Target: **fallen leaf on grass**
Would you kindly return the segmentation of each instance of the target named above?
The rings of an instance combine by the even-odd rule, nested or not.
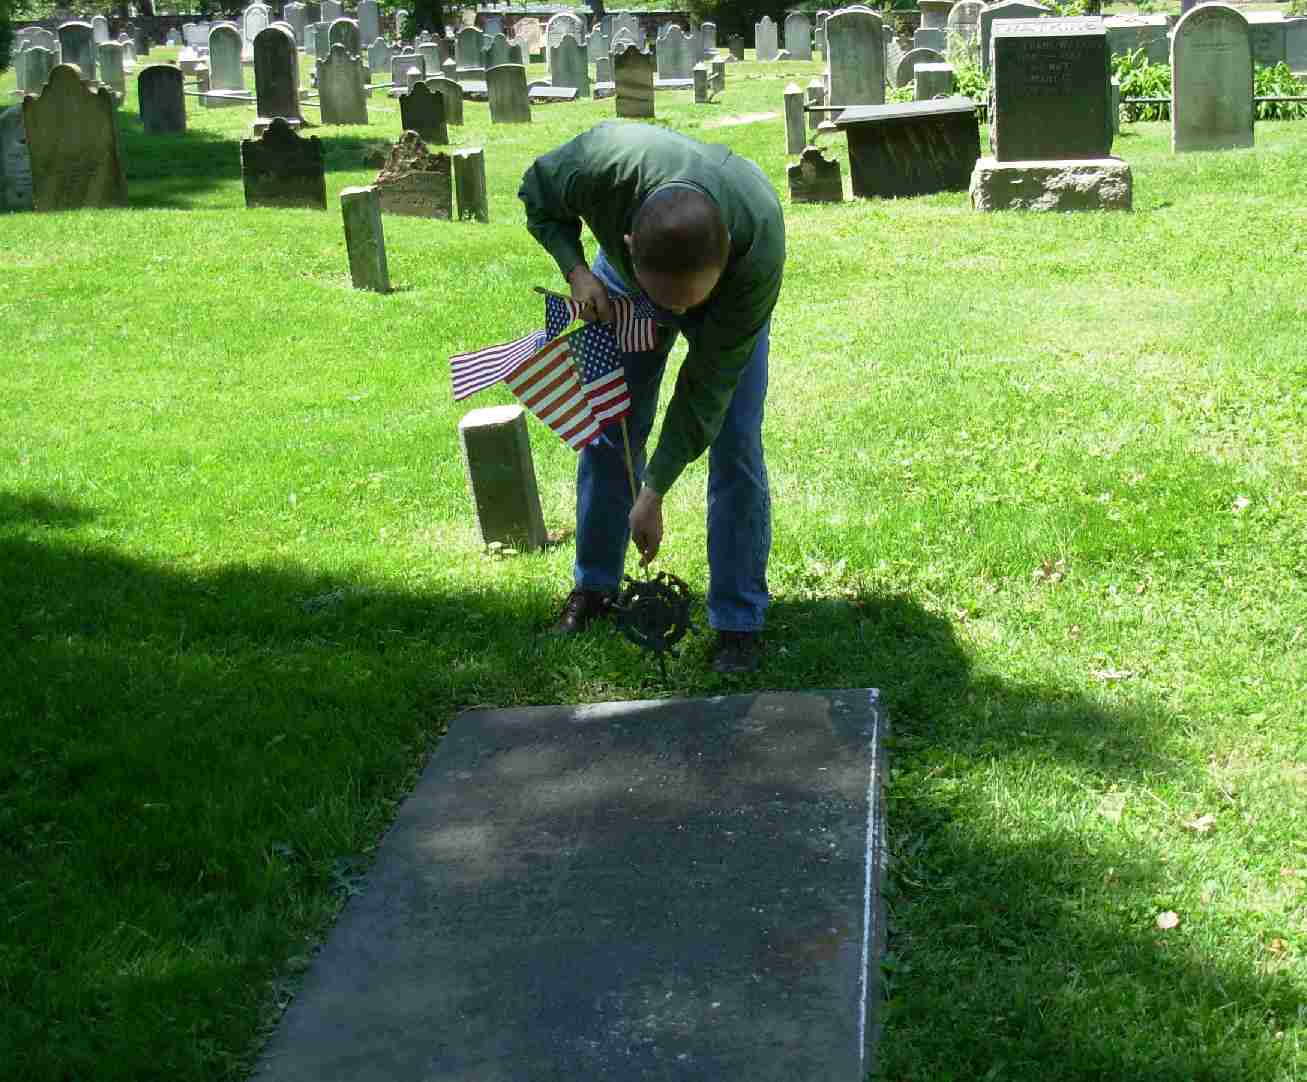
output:
[[[1195,833],[1204,834],[1208,832],[1215,823],[1215,816],[1211,814],[1205,814],[1192,820],[1183,823],[1184,828],[1194,831]]]
[[[1090,675],[1096,679],[1102,681],[1125,680],[1133,678],[1136,674],[1134,671],[1114,668],[1105,668],[1103,669],[1091,670]]]
[[[1233,513],[1238,514],[1242,512],[1249,506],[1251,502],[1247,497],[1240,495],[1234,501],[1232,507]]]
[[[1177,913],[1173,911],[1166,911],[1159,914],[1156,919],[1156,924],[1159,929],[1164,931],[1173,929],[1179,926],[1180,920]]]

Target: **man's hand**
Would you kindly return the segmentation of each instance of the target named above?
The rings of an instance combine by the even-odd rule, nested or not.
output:
[[[581,307],[580,317],[589,321],[611,322],[613,316],[613,310],[607,290],[601,281],[583,264],[579,264],[568,276],[572,299]]]
[[[641,490],[629,518],[632,539],[641,555],[641,567],[648,566],[658,554],[663,535],[662,495],[645,486]]]

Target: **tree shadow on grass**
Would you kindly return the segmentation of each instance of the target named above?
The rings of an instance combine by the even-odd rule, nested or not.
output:
[[[610,635],[559,643],[528,633],[550,615],[491,587],[398,591],[286,564],[194,569],[184,556],[154,562],[123,555],[96,538],[94,510],[63,500],[0,494],[0,816],[0,883],[19,884],[4,897],[9,917],[0,936],[0,980],[23,1009],[0,1021],[16,1078],[137,1077],[216,1078],[249,1063],[291,956],[302,952],[354,880],[345,861],[369,850],[447,720],[468,705],[571,702],[577,666],[613,669],[617,691],[639,685],[629,646]],[[1040,830],[1017,810],[1001,834],[973,785],[938,785],[957,761],[1032,774],[1050,764],[1097,792],[1180,769],[1165,756],[1162,715],[1103,708],[1066,689],[977,676],[948,623],[907,596],[867,595],[847,599],[778,600],[771,621],[778,650],[763,679],[775,688],[880,686],[893,729],[890,824],[896,853],[890,1012],[881,1051],[888,1078],[1268,1078],[1266,1029],[1291,1023],[1298,999],[1288,977],[1245,966],[1215,969],[1151,923],[1167,888],[1162,852],[1124,838],[1092,851],[1073,830]],[[686,693],[752,690],[744,685],[694,677]]]

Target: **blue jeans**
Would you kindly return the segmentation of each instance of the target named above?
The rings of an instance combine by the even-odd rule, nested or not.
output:
[[[768,379],[769,321],[759,336],[753,356],[741,374],[721,430],[710,447],[707,495],[707,532],[710,581],[707,601],[710,627],[720,631],[761,631],[769,599],[765,572],[771,544],[771,503],[761,432]],[[609,593],[618,589],[629,539],[629,515],[632,505],[620,425],[612,425],[580,452],[578,465],[575,586]],[[642,479],[662,376],[678,330],[693,340],[703,317],[692,312],[679,316],[659,309],[660,334],[656,349],[622,357],[631,398],[628,426],[637,481]],[[599,251],[591,268],[610,293],[627,296],[633,293]]]

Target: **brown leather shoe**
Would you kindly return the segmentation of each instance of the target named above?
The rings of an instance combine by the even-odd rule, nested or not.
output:
[[[762,650],[761,635],[756,632],[719,631],[710,664],[713,671],[722,674],[743,674],[755,672],[759,668]]]
[[[569,594],[562,613],[557,622],[548,629],[548,633],[554,635],[567,635],[576,634],[584,630],[597,619],[606,617],[610,614],[612,602],[611,596],[603,592],[576,588]]]

